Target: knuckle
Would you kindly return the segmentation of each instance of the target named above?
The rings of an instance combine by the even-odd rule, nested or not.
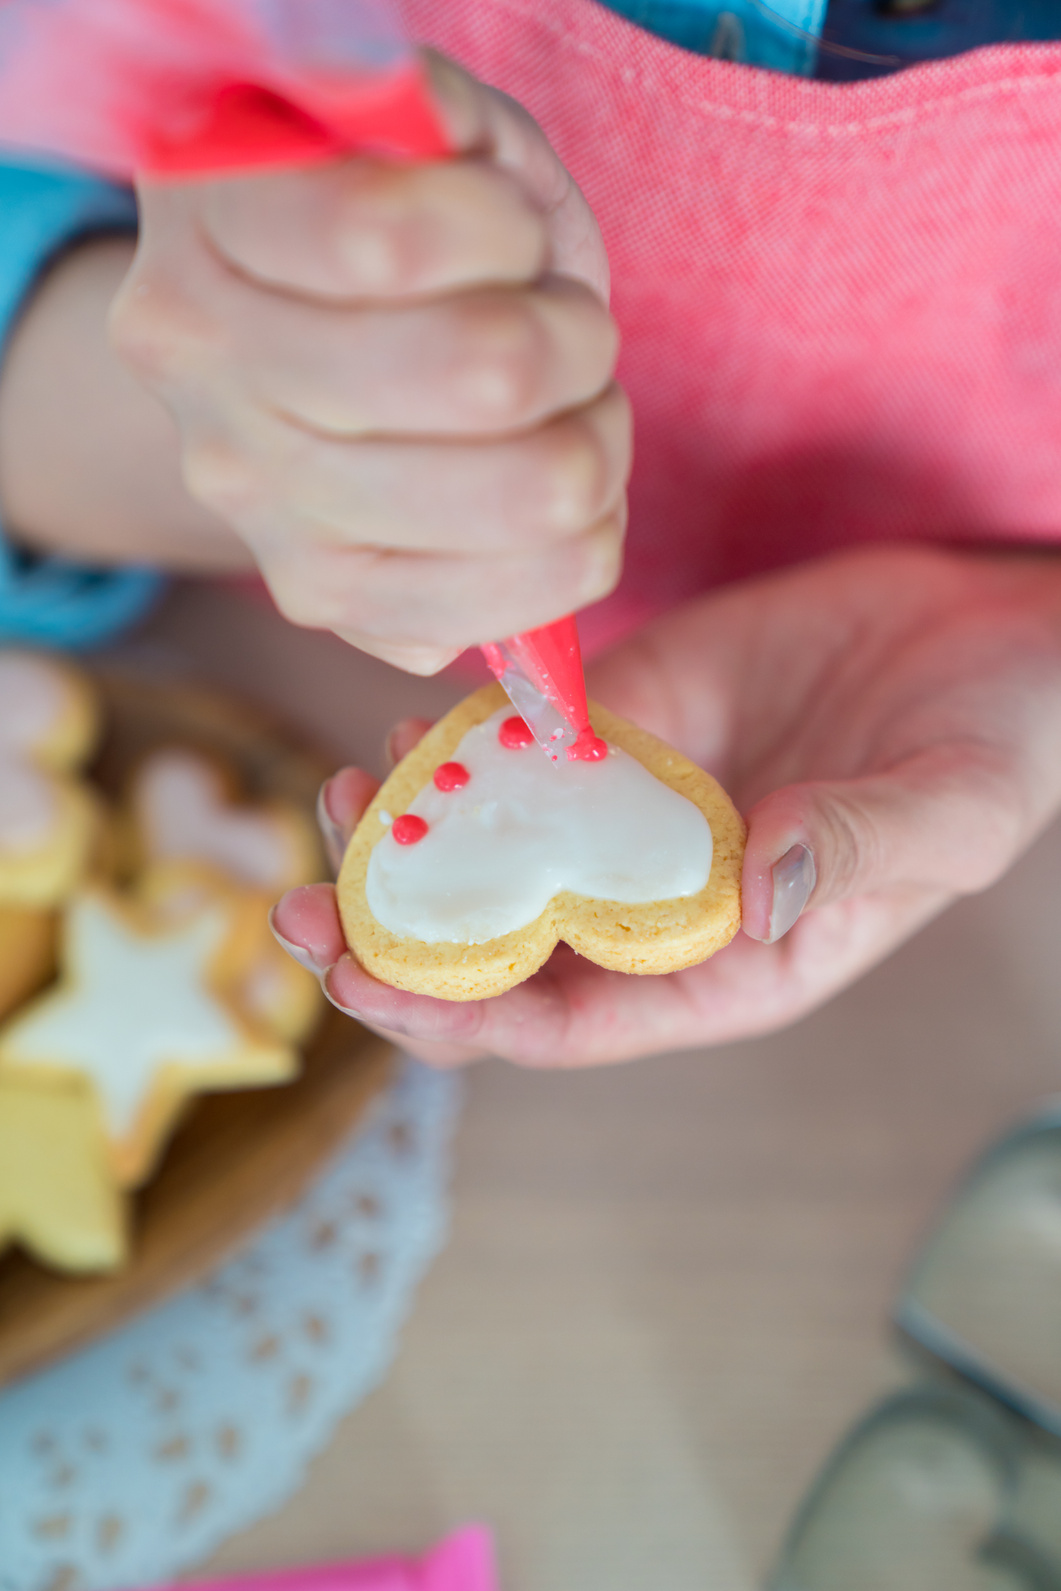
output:
[[[291,623],[301,628],[320,629],[350,628],[359,629],[359,615],[352,612],[336,590],[334,582],[315,578],[314,562],[311,557],[296,565],[288,559],[273,561],[263,558],[261,562],[262,572],[278,610]]]
[[[512,428],[524,423],[541,408],[549,350],[546,330],[524,302],[514,297],[510,303],[499,299],[467,307],[458,318],[456,346],[459,350],[456,383],[460,396],[471,409],[496,428]]]
[[[111,311],[108,326],[111,345],[122,360],[147,384],[163,385],[200,367],[224,339],[220,327],[172,284],[146,274],[133,274],[117,297]]]
[[[562,534],[577,533],[598,519],[613,496],[618,483],[615,469],[604,440],[596,429],[584,421],[574,421],[557,428],[558,433],[550,439],[540,477],[545,496],[545,519],[550,528]]]
[[[609,594],[615,587],[620,577],[622,565],[622,546],[625,527],[625,508],[621,507],[608,515],[577,542],[576,588],[582,605],[597,600]]]
[[[885,863],[885,847],[877,827],[868,813],[857,805],[855,801],[838,792],[834,799],[821,806],[819,816],[825,829],[826,851],[829,861],[829,898],[844,898],[854,890],[861,876],[878,877]]]
[[[185,447],[182,464],[183,478],[186,489],[193,498],[227,519],[239,521],[261,505],[262,485],[257,472],[246,455],[229,442],[212,439],[193,442]]]

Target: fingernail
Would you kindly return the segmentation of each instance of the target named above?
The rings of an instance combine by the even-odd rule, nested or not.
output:
[[[791,929],[806,907],[816,885],[816,870],[813,854],[807,846],[797,842],[772,867],[773,892],[767,943],[775,942]]]
[[[278,930],[275,921],[276,907],[270,911],[268,920],[270,929],[277,942],[298,964],[318,978],[322,977],[328,969],[322,968],[305,948],[290,941]]]
[[[401,759],[398,748],[398,726],[394,726],[388,733],[385,740],[385,755],[390,768],[394,768]]]
[[[322,990],[329,1003],[340,1012],[356,1020],[362,1020],[362,1013],[356,1008],[341,1002],[333,995],[328,985],[326,976],[322,981]]]
[[[330,860],[336,869],[340,866],[345,849],[345,838],[339,825],[330,813],[327,803],[327,792],[332,781],[328,780],[319,788],[316,805],[317,819]]]

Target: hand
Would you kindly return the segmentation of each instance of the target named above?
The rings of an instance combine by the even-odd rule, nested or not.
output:
[[[618,336],[607,310],[608,270],[599,232],[584,199],[533,121],[511,101],[434,57],[432,89],[458,155],[426,166],[356,159],[233,180],[141,185],[141,245],[112,313],[112,337],[119,353],[169,408],[181,432],[184,478],[190,493],[232,526],[250,547],[281,611],[295,623],[334,630],[361,648],[415,672],[432,673],[466,646],[540,625],[611,590],[619,574],[631,440],[627,402],[612,380]]]
[[[1002,874],[1061,806],[1061,561],[1051,555],[991,557],[895,548],[857,551],[722,590],[669,615],[612,654],[593,670],[590,692],[713,771],[747,816],[749,835],[743,874],[743,933],[711,961],[666,977],[628,977],[600,969],[561,947],[533,979],[496,999],[462,1005],[401,993],[371,979],[345,951],[330,885],[293,892],[276,908],[277,929],[325,978],[332,1001],[440,1065],[490,1052],[536,1067],[590,1064],[766,1033],[807,1013],[872,966],[956,897],[983,889]],[[331,815],[345,834],[375,790],[367,776],[348,769],[325,787]],[[405,727],[400,752],[423,725]]]

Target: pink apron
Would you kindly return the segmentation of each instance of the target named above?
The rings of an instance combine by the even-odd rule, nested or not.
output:
[[[837,87],[697,57],[655,39],[589,0],[402,0],[410,31],[517,98],[538,118],[600,219],[612,265],[614,310],[624,335],[620,372],[637,414],[627,571],[619,592],[598,613],[598,641],[720,581],[860,540],[1061,541],[1061,44],[995,47],[864,83]]]

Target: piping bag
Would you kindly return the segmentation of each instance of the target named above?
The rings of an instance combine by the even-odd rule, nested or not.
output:
[[[158,181],[305,163],[357,152],[399,158],[438,159],[448,152],[445,130],[435,110],[421,60],[405,39],[388,0],[0,0],[0,144],[63,158],[127,181],[139,172]],[[589,725],[577,629],[572,615],[541,628],[482,647],[488,663],[539,744],[553,761],[599,758],[606,750]]]

